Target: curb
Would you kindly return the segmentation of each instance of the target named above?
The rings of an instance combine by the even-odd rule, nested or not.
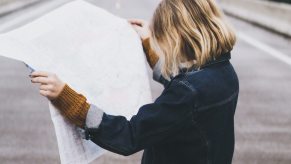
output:
[[[24,2],[19,1],[15,1],[11,0],[10,2],[7,2],[1,5],[0,8],[0,17],[2,17],[16,11],[21,10],[26,7],[31,6],[42,1],[38,0],[27,0]]]
[[[287,37],[291,37],[291,5],[283,3],[279,3],[261,0],[221,0],[221,6],[226,14],[246,21],[256,25],[260,26],[269,30],[285,36]]]

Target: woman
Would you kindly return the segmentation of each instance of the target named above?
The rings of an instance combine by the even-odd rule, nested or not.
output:
[[[107,150],[127,156],[144,149],[142,164],[231,164],[234,150],[234,115],[238,97],[239,87],[237,75],[230,62],[230,53],[236,41],[235,34],[224,19],[214,0],[163,0],[158,6],[148,29],[146,22],[139,20],[129,20],[136,30],[140,34],[149,64],[154,70],[154,79],[163,84],[165,88],[159,97],[151,104],[147,104],[141,107],[138,113],[129,120],[122,116],[113,116],[106,113],[93,104],[88,103],[85,97],[75,91],[53,74],[39,71],[32,73],[31,77],[33,83],[40,83],[40,93],[48,98],[61,112],[68,120],[80,127],[85,129],[88,139]]]

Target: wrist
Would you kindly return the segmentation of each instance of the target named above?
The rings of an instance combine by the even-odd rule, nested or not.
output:
[[[66,93],[63,93],[67,91],[65,90],[66,88],[65,89],[66,84],[67,83],[63,83],[59,84],[59,85],[56,89],[55,95],[51,98],[48,100],[53,101],[57,99],[61,99],[59,97],[65,94]]]

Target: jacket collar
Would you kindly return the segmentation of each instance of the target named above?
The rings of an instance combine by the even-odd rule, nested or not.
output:
[[[203,65],[199,68],[195,68],[193,65],[193,67],[188,69],[186,68],[181,68],[180,71],[181,73],[185,73],[186,72],[199,70],[213,65],[227,61],[229,61],[231,58],[231,52],[226,52],[228,53],[225,53],[221,55],[217,58],[214,58],[209,61]]]
[[[206,67],[208,67],[215,64],[227,61],[231,59],[231,54],[232,53],[228,52],[226,53],[225,53],[221,55],[217,58],[214,58],[206,63],[207,64],[202,65],[200,69],[202,69]]]

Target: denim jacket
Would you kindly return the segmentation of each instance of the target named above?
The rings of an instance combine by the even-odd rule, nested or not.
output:
[[[90,140],[103,148],[115,153],[127,156],[144,149],[142,164],[231,164],[233,155],[235,138],[234,133],[234,116],[238,98],[239,88],[238,78],[234,69],[229,61],[230,57],[230,53],[226,53],[220,57],[209,62],[199,69],[185,70],[181,69],[180,73],[169,81],[164,78],[155,70],[154,78],[164,85],[164,89],[160,96],[152,103],[143,105],[136,114],[129,120],[122,116],[115,116],[107,114],[96,106],[92,104],[87,116],[85,132],[87,140]]]

